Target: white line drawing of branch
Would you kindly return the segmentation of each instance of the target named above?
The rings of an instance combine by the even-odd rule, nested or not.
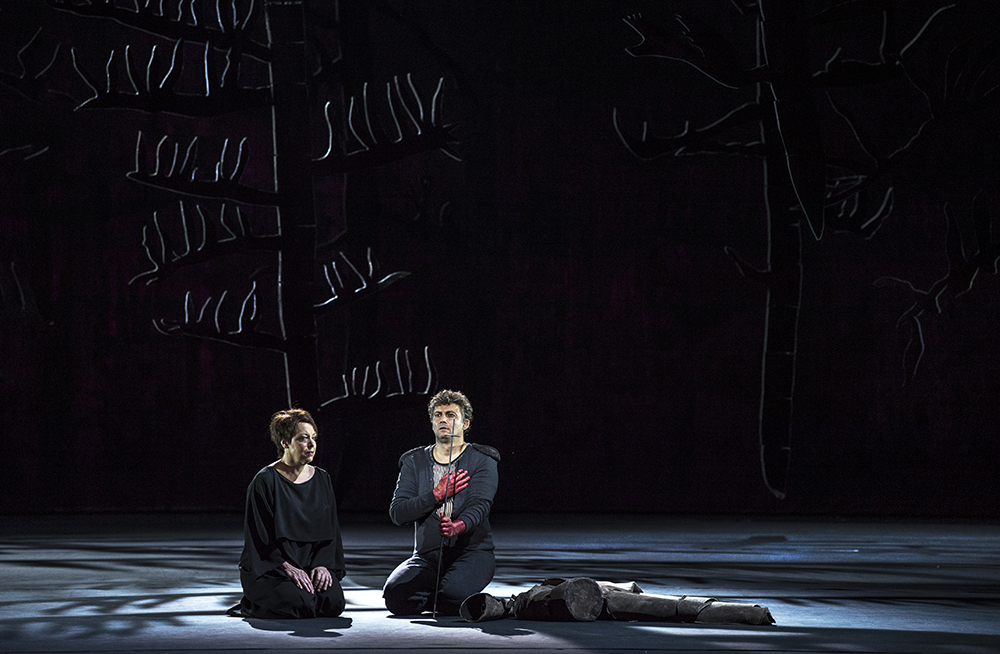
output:
[[[28,161],[49,151],[50,146],[38,146],[30,143],[19,146],[11,147],[0,151],[0,157],[11,155],[18,153],[26,153],[21,158],[22,161]]]
[[[915,377],[926,349],[921,318],[943,313],[945,301],[960,297],[970,291],[981,270],[997,275],[1000,258],[1000,242],[995,241],[992,216],[983,193],[978,193],[973,200],[972,215],[976,243],[968,248],[962,236],[957,218],[946,203],[944,210],[947,227],[945,247],[949,271],[926,289],[919,288],[910,281],[894,276],[883,277],[875,281],[875,287],[881,287],[896,284],[906,287],[917,299],[897,320],[897,327],[908,325],[910,329],[910,336],[903,356],[904,382],[911,380]]]
[[[240,346],[267,349],[282,352],[286,349],[281,339],[271,335],[254,331],[261,315],[258,306],[256,282],[252,282],[250,289],[239,302],[238,310],[233,311],[226,302],[229,290],[224,290],[216,301],[213,295],[208,297],[197,307],[191,291],[185,293],[183,319],[169,320],[164,318],[154,319],[153,324],[157,331],[165,335],[182,334],[188,336],[218,341]]]
[[[163,136],[157,144],[153,155],[155,163],[151,171],[144,166],[143,132],[139,131],[136,144],[135,169],[126,174],[128,178],[142,184],[184,195],[201,198],[225,200],[246,204],[275,206],[281,203],[277,193],[243,185],[239,181],[248,162],[247,137],[242,138],[237,146],[235,163],[226,163],[230,140],[225,138],[218,158],[213,165],[213,173],[206,179],[201,179],[198,163],[198,136],[192,139],[182,153],[180,142],[170,142],[169,136]],[[227,167],[231,168],[230,172],[226,172]]]
[[[395,271],[377,278],[374,276],[379,267],[369,246],[366,256],[367,265],[363,272],[357,268],[343,251],[339,251],[339,266],[337,258],[321,265],[330,296],[325,300],[314,305],[318,316],[359,297],[374,293],[409,275],[408,271]]]
[[[341,375],[340,384],[343,389],[342,393],[323,402],[321,408],[349,398],[372,399],[381,394],[386,398],[408,395],[428,395],[434,387],[436,377],[431,359],[429,346],[425,346],[422,353],[423,371],[426,375],[426,382],[422,388],[415,386],[414,379],[415,371],[412,363],[409,349],[396,348],[394,355],[396,390],[390,390],[390,379],[383,380],[380,360],[373,365],[366,366],[362,369],[358,367],[352,368],[349,379],[347,374]]]
[[[262,14],[263,4],[253,0],[238,1],[210,0],[174,0],[168,5],[162,0],[133,0],[131,8],[113,0],[46,0],[47,4],[55,9],[86,17],[111,19],[121,24],[172,40],[206,42],[217,48],[239,50],[261,61],[270,61],[271,53],[267,46],[252,40],[249,36],[253,31]]]
[[[39,312],[31,286],[22,276],[19,272],[17,262],[12,259],[8,265],[0,265],[0,310],[6,314],[18,316],[22,318],[29,316],[38,316]]]
[[[13,89],[25,97],[33,100],[40,101],[47,88],[48,81],[53,76],[54,66],[59,57],[61,44],[56,45],[48,62],[37,72],[30,74],[24,60],[25,54],[35,43],[42,31],[40,27],[27,43],[18,51],[17,58],[21,73],[16,75],[0,71],[0,83]]]
[[[257,250],[277,250],[285,243],[280,233],[258,235],[253,233],[240,207],[223,203],[219,209],[217,218],[207,216],[208,212],[201,204],[194,204],[195,218],[188,220],[189,205],[182,200],[178,204],[185,251],[179,253],[162,227],[158,212],[154,211],[152,222],[143,227],[141,245],[152,267],[134,276],[128,283],[132,284],[142,278],[147,286],[169,275],[177,269],[202,263],[225,254]]]
[[[76,109],[103,109],[108,108],[131,109],[149,113],[162,112],[191,117],[210,117],[253,106],[265,106],[271,103],[268,88],[242,88],[236,79],[238,67],[231,63],[239,56],[230,49],[225,52],[227,64],[220,74],[217,70],[216,59],[210,44],[205,43],[202,58],[204,94],[179,93],[173,90],[183,71],[183,40],[177,40],[169,56],[169,66],[161,77],[154,74],[157,67],[162,67],[158,46],[153,46],[144,69],[136,62],[132,46],[126,45],[123,58],[129,91],[120,91],[116,52],[112,50],[106,64],[104,84],[99,84],[78,59],[76,49],[71,49],[72,64],[77,74],[90,89],[92,95],[78,104]]]
[[[348,103],[346,124],[349,135],[343,135],[335,127],[330,115],[330,103],[325,104],[324,111],[328,134],[327,152],[312,162],[318,170],[329,172],[343,172],[359,168],[384,164],[423,152],[438,150],[456,161],[462,160],[455,150],[457,143],[452,136],[453,125],[442,123],[444,77],[440,77],[427,113],[411,74],[407,74],[403,85],[397,75],[385,85],[385,103],[390,115],[390,132],[386,132],[374,111],[368,92],[369,84],[365,83],[360,97],[352,96]]]

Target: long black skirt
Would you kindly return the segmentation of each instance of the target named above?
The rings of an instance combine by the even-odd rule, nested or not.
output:
[[[343,590],[338,580],[334,577],[330,588],[322,592],[312,593],[301,589],[289,578],[280,571],[272,571],[258,578],[247,572],[241,570],[241,583],[244,593],[241,603],[242,616],[258,618],[306,618],[339,616],[344,610],[346,601]]]

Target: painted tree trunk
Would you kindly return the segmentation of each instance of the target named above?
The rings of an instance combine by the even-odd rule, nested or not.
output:
[[[792,208],[794,199],[784,161],[770,152],[776,148],[770,148],[764,164],[769,239],[768,256],[768,280],[762,364],[758,431],[762,472],[766,486],[776,497],[784,499],[786,493],[791,452],[792,413],[795,385],[798,327],[802,288],[802,266],[801,215]],[[772,113],[766,112],[761,123],[766,143],[777,138],[777,126]],[[762,107],[772,98],[770,88],[762,91]]]
[[[309,100],[306,82],[304,5],[302,1],[283,0],[265,5],[269,38],[273,57],[271,67],[273,103],[272,116],[275,148],[274,161],[276,190],[282,200],[279,209],[281,231],[288,245],[279,251],[279,318],[285,347],[284,356],[289,405],[315,409],[320,403],[317,367],[317,332],[315,319],[313,282],[316,260],[316,226],[311,173],[306,155],[309,150]]]
[[[760,4],[758,64],[767,68],[767,82],[760,84],[758,91],[762,120],[762,134],[765,145],[765,187],[768,227],[768,285],[761,378],[759,432],[762,473],[768,489],[778,498],[784,498],[787,491],[795,384],[799,320],[803,282],[802,255],[802,230],[806,225],[817,240],[823,234],[824,167],[819,128],[811,81],[805,23],[799,18],[800,0],[763,0]]]

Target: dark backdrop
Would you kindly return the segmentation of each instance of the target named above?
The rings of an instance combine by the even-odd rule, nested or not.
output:
[[[757,96],[758,83],[722,87],[688,64],[674,14],[681,14],[704,63],[731,48],[737,68],[755,68],[758,7],[743,2],[457,2],[372,1],[317,4],[306,69],[317,73],[308,102],[331,107],[335,151],[354,152],[367,137],[361,98],[369,92],[370,120],[392,127],[386,83],[405,128],[404,110],[431,112],[452,156],[406,132],[413,149],[383,153],[312,177],[317,242],[334,242],[314,263],[316,303],[329,296],[330,261],[338,261],[347,301],[315,319],[318,391],[292,392],[292,403],[313,402],[321,433],[319,462],[334,475],[343,512],[386,511],[401,452],[431,440],[425,410],[429,391],[451,387],[467,392],[476,411],[469,439],[493,445],[503,456],[496,511],[998,517],[997,443],[1000,292],[991,226],[1000,213],[997,150],[996,2],[964,2],[933,17],[942,2],[849,3],[842,16],[821,12],[835,2],[794,2],[796,20],[817,16],[803,32],[810,72],[854,61],[849,82],[805,91],[816,107],[805,158],[820,162],[830,185],[853,158],[878,162],[875,206],[891,185],[892,211],[870,224],[836,221],[853,207],[828,207],[829,227],[817,241],[805,228],[786,497],[778,500],[763,482],[758,431],[767,285],[743,275],[726,249],[765,269],[770,241],[758,120],[655,158],[631,154],[646,121],[650,140],[704,127]],[[273,191],[271,113],[253,102],[193,118],[180,111],[96,107],[82,70],[95,87],[129,89],[123,55],[128,44],[137,86],[161,87],[176,40],[130,24],[127,16],[85,16],[60,1],[26,0],[0,7],[0,289],[0,408],[7,444],[0,462],[0,512],[240,510],[246,483],[274,454],[265,432],[270,413],[290,403],[283,355],[243,336],[280,333],[275,252],[237,251],[171,269],[200,240],[196,205],[218,226],[218,199],[185,196],[149,183],[157,141],[167,134],[160,165],[198,136],[199,179],[210,180],[224,140],[230,140],[221,176],[233,170],[237,142],[247,136],[246,167],[236,181]],[[204,43],[188,37],[178,51],[184,69],[173,92],[204,96]],[[899,58],[906,74],[859,82],[879,61],[884,9],[895,50],[921,35]],[[272,207],[227,201],[257,234],[273,233],[279,220]],[[321,110],[299,129],[318,158],[329,144]],[[239,83],[251,88],[270,84],[261,59],[242,54]],[[368,283],[400,270],[410,275],[360,292],[370,250],[375,271]],[[637,15],[656,58],[628,53],[643,37],[622,19]],[[213,80],[222,75],[225,48],[212,47]],[[117,8],[156,18],[159,10],[113,1]],[[161,22],[194,24],[167,8]],[[252,36],[266,44],[266,27],[258,21]],[[258,303],[256,323],[238,316]],[[161,252],[157,224],[171,245]]]

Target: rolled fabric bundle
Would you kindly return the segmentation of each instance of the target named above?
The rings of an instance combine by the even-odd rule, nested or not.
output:
[[[514,598],[511,609],[515,618],[529,620],[560,621],[594,621],[600,615],[604,605],[601,589],[597,582],[588,578],[579,578],[563,579],[559,578],[546,580]]]
[[[461,617],[469,622],[480,622],[505,618],[510,616],[510,606],[513,600],[501,600],[487,593],[478,593],[468,597],[462,602],[459,612]]]
[[[610,592],[643,593],[642,589],[634,581],[622,582],[597,581],[605,597]]]
[[[660,621],[679,622],[683,621],[678,612],[679,597],[673,597],[650,595],[642,593],[610,592],[605,596],[606,611],[610,619],[626,621]]]
[[[660,621],[690,623],[769,625],[775,622],[768,609],[755,604],[724,602],[709,597],[669,596],[639,593],[611,592],[605,595],[606,609],[611,619],[633,621]]]
[[[711,603],[716,601],[715,598],[705,597],[694,597],[682,595],[677,602],[678,614],[681,622],[696,622],[701,611]]]
[[[527,620],[558,621],[592,621],[599,618],[626,621],[650,621],[684,623],[772,625],[775,621],[767,607],[746,603],[722,602],[710,597],[657,595],[644,593],[635,582],[614,583],[582,578],[551,578],[507,600],[501,600],[487,593],[478,593],[467,598],[461,605],[460,614],[467,622],[479,622],[510,617]]]
[[[696,621],[700,623],[764,625],[770,625],[776,623],[768,608],[753,604],[712,601],[699,612]]]

